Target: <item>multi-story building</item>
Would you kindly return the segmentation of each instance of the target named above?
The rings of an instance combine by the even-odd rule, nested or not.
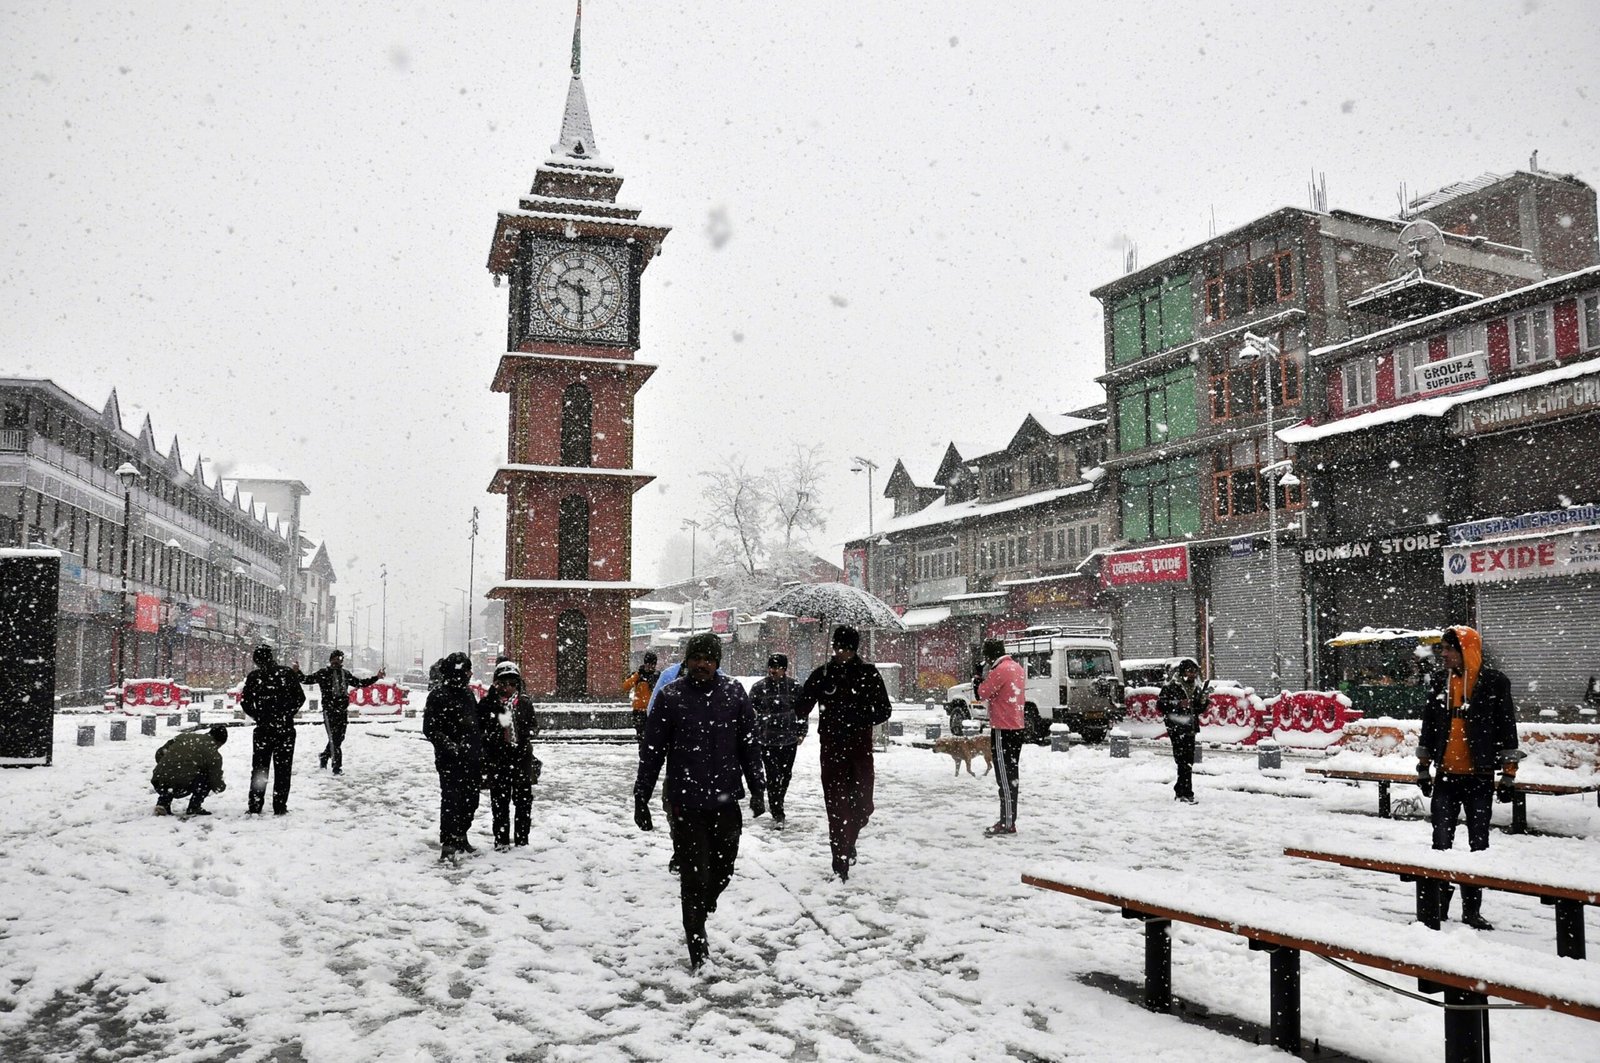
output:
[[[1083,563],[1109,540],[1111,515],[1101,468],[1104,452],[1105,407],[1098,406],[1063,414],[1028,414],[1008,440],[984,443],[950,442],[932,475],[919,480],[898,460],[883,491],[894,503],[894,515],[869,537],[846,544],[846,570],[863,572],[866,589],[903,611],[906,637],[878,637],[873,649],[876,661],[901,663],[910,688],[935,691],[969,677],[978,641],[1032,624],[1055,624],[1109,632],[1113,623],[1093,578],[1082,570]]]
[[[300,582],[303,553],[312,543],[304,535],[301,514],[301,499],[311,491],[301,480],[268,472],[231,469],[223,485],[225,490],[235,489],[269,512],[277,514],[280,522],[286,523],[289,543],[299,544],[285,557],[279,580],[286,592],[280,596],[281,614],[278,619],[279,636],[278,645],[280,660],[304,665],[315,659],[303,649],[304,636],[296,616],[303,592]]]
[[[186,468],[176,437],[164,452],[157,447],[150,417],[143,416],[137,433],[127,432],[116,392],[98,411],[47,379],[0,379],[0,541],[7,545],[53,547],[62,553],[56,689],[66,703],[93,702],[118,676],[168,675],[199,685],[225,684],[243,675],[254,641],[278,642],[284,613],[282,572],[296,554],[287,523],[236,487],[225,485],[200,458]],[[126,491],[116,472],[126,463],[139,473]]]
[[[298,634],[302,669],[310,670],[322,667],[332,650],[340,646],[336,626],[337,600],[333,593],[333,584],[338,581],[324,543],[313,540],[302,553],[298,561],[299,573],[298,592],[293,603]]]
[[[1117,548],[1102,569],[1102,580],[1118,599],[1122,648],[1126,656],[1193,654],[1205,660],[1209,672],[1266,688],[1274,682],[1273,617],[1277,618],[1278,678],[1285,687],[1306,683],[1309,633],[1299,537],[1304,512],[1316,503],[1319,475],[1268,434],[1317,413],[1325,397],[1319,377],[1308,371],[1308,352],[1341,342],[1395,316],[1425,313],[1538,282],[1594,252],[1575,227],[1594,223],[1594,192],[1572,178],[1521,172],[1508,178],[1487,178],[1416,201],[1403,219],[1381,219],[1348,212],[1283,208],[1102,286],[1092,293],[1104,306],[1109,455],[1106,464],[1117,500]],[[1440,219],[1424,275],[1416,271],[1415,220]],[[1268,525],[1275,504],[1277,528]]]

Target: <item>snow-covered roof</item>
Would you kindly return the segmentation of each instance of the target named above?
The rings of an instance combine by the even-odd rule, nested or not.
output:
[[[1092,481],[1067,487],[984,503],[974,500],[951,504],[944,496],[922,510],[886,520],[874,526],[874,535],[891,535],[901,532],[976,519],[1044,504],[1092,491],[1095,485]],[[867,537],[866,531],[862,532],[845,541],[853,541]]]
[[[907,630],[918,630],[934,626],[948,619],[951,615],[952,611],[949,606],[932,606],[908,609],[901,616],[901,621]]]
[[[1486,172],[1479,176],[1450,184],[1434,191],[1414,198],[1407,205],[1408,215],[1424,212],[1441,206],[1455,199],[1481,191],[1510,178],[1513,174],[1501,174]]]
[[[1033,417],[1045,431],[1056,436],[1064,435],[1105,424],[1105,419],[1091,419],[1067,414],[1031,413]]]
[[[1319,425],[1297,424],[1278,430],[1277,436],[1286,443],[1296,445],[1420,417],[1441,417],[1462,404],[1519,392],[1554,383],[1600,373],[1600,359],[1563,366],[1543,372],[1500,382],[1476,390],[1409,402],[1346,417]]]

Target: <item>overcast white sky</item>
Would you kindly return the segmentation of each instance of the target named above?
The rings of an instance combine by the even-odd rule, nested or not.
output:
[[[1600,14],[1581,0],[1511,4],[844,3],[588,2],[584,22],[584,76],[600,151],[628,178],[621,197],[675,230],[644,277],[642,358],[662,367],[639,394],[636,466],[659,477],[636,498],[635,577],[650,582],[687,573],[680,521],[700,514],[698,472],[735,453],[761,466],[795,443],[822,443],[831,464],[824,556],[865,523],[866,485],[847,471],[851,454],[929,470],[950,437],[1004,439],[1030,408],[1061,410],[1099,400],[1100,310],[1086,292],[1119,274],[1125,239],[1149,262],[1234,225],[1283,205],[1306,205],[1309,171],[1326,171],[1331,206],[1393,214],[1401,181],[1415,191],[1528,163],[1600,181]],[[439,631],[440,602],[458,603],[467,579],[469,509],[484,509],[477,589],[501,571],[504,503],[484,490],[504,451],[506,399],[487,390],[505,335],[505,296],[484,268],[497,211],[514,207],[556,135],[568,74],[572,3],[163,2],[25,4],[0,16],[0,342],[6,374],[47,376],[98,407],[111,389],[153,415],[158,437],[231,464],[275,467],[308,483],[307,530],[328,540],[343,594],[376,601],[378,564],[390,566],[390,630]]]

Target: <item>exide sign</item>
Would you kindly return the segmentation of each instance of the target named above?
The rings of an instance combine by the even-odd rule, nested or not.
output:
[[[1449,584],[1503,582],[1534,578],[1574,575],[1600,570],[1600,533],[1591,530],[1556,537],[1449,547],[1444,552],[1444,581]]]
[[[1160,583],[1188,583],[1190,578],[1187,545],[1177,545],[1138,550],[1117,552],[1106,555],[1101,569],[1101,583],[1106,587]]]

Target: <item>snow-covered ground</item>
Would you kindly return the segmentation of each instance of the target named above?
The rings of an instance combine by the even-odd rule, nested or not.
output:
[[[1020,872],[1073,858],[1127,868],[1163,868],[1407,923],[1411,889],[1390,877],[1282,857],[1285,843],[1391,843],[1396,855],[1428,849],[1425,823],[1376,819],[1374,789],[1310,780],[1290,761],[1282,773],[1259,774],[1253,757],[1210,753],[1197,770],[1198,805],[1174,805],[1165,746],[1136,746],[1131,760],[1110,761],[1103,747],[1024,751],[1019,835],[990,841],[979,832],[996,817],[993,778],[953,777],[950,758],[903,744],[878,757],[878,810],[848,885],[830,879],[813,736],[799,755],[787,832],[748,818],[736,876],[710,923],[713,961],[700,976],[688,973],[665,832],[639,833],[631,822],[632,745],[544,745],[531,846],[504,854],[490,852],[486,803],[474,837],[483,852],[456,870],[436,863],[437,792],[429,750],[410,719],[351,727],[342,778],[316,770],[321,730],[301,727],[290,816],[245,816],[250,731],[238,727],[224,749],[229,790],[210,799],[210,819],[154,818],[148,780],[153,750],[173,732],[116,743],[74,746],[75,717],[58,719],[55,766],[0,773],[0,1059],[216,1061],[765,1059],[780,1060],[1267,1060],[1282,1054],[1173,1016],[1159,1016],[1081,978],[1099,971],[1139,984],[1143,945],[1138,926],[1105,907],[1020,886]],[[1409,1063],[1442,1055],[1442,1014],[1308,958],[1303,967],[1304,1036],[1358,1058]],[[1266,1023],[1268,959],[1236,937],[1193,927],[1174,928],[1174,991],[1202,1008]],[[1600,814],[1592,797],[1529,799],[1530,820],[1546,836],[1495,835],[1489,856],[1600,881]],[[1568,1016],[1497,1010],[1491,1019],[1498,1056],[1560,1063],[1596,1060],[1600,1028]],[[1553,911],[1525,898],[1490,892],[1484,912],[1500,928],[1486,936],[1554,959]]]

